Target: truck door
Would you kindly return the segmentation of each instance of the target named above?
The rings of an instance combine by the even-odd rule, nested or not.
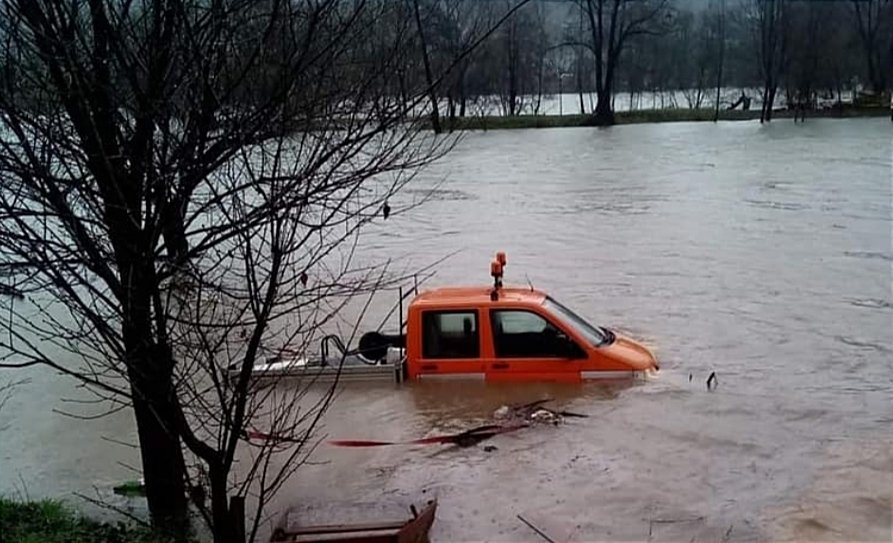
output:
[[[479,312],[475,309],[452,309],[448,310],[424,310],[421,315],[422,327],[422,342],[421,357],[418,363],[418,377],[423,379],[440,378],[461,378],[484,379],[485,375],[484,363],[481,357],[481,341]]]
[[[493,309],[489,311],[490,326],[493,343],[493,357],[487,364],[487,380],[537,380],[580,381],[582,362],[585,358],[585,352],[558,326],[539,314],[527,309]]]

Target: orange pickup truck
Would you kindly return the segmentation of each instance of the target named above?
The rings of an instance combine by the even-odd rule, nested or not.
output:
[[[409,304],[406,319],[399,327],[407,333],[389,335],[370,331],[361,338],[358,349],[349,352],[334,335],[323,339],[322,356],[317,359],[274,359],[254,371],[274,375],[313,372],[346,380],[382,378],[405,380],[448,378],[468,378],[492,381],[560,381],[577,382],[588,379],[618,378],[631,377],[657,370],[659,366],[653,354],[643,345],[606,328],[593,325],[545,293],[532,288],[505,287],[502,283],[507,256],[500,252],[491,264],[492,286],[438,288],[418,293]],[[330,354],[333,341],[338,352]]]
[[[652,353],[645,346],[605,328],[594,326],[543,292],[530,288],[506,288],[501,283],[507,259],[500,252],[490,268],[495,283],[492,287],[442,288],[421,293],[409,304],[406,343],[406,374],[409,379],[454,376],[476,377],[494,381],[509,380],[547,380],[578,381],[582,379],[626,376],[633,372],[657,369],[658,365]]]

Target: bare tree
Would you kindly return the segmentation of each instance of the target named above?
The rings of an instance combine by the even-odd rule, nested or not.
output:
[[[419,0],[412,0],[414,17],[416,24],[416,30],[419,40],[419,44],[422,56],[426,83],[428,88],[428,96],[430,103],[432,128],[436,134],[440,134],[442,130],[437,95],[437,86],[434,81],[434,79],[429,52],[429,44],[426,35],[425,25],[423,23],[419,4]]]
[[[819,87],[830,80],[827,76],[828,69],[824,65],[833,65],[837,56],[833,49],[838,46],[833,26],[835,13],[833,4],[804,3],[792,6],[792,19],[790,27],[790,67],[786,87],[788,102],[795,110],[794,121],[800,117],[805,120],[806,111],[815,107],[815,95]]]
[[[476,58],[476,50],[471,50],[471,45],[492,26],[496,15],[492,5],[471,0],[442,0],[434,4],[439,16],[439,23],[432,30],[436,31],[436,38],[440,45],[439,64],[448,65],[454,59],[460,59],[457,65],[446,77],[444,86],[447,94],[447,107],[451,128],[455,125],[455,117],[465,117],[468,97],[467,75]],[[467,50],[472,52],[463,55]]]
[[[583,98],[584,77],[583,73],[584,59],[584,50],[582,46],[583,41],[584,23],[583,11],[581,8],[578,12],[578,23],[576,39],[578,45],[574,47],[575,57],[575,75],[579,101],[580,105],[580,115],[585,114],[585,106]]]
[[[659,34],[665,31],[666,19],[669,15],[667,0],[579,0],[587,18],[591,40],[587,44],[595,58],[595,68],[597,103],[592,122],[597,125],[609,125],[614,123],[613,100],[615,77],[622,53],[629,40],[637,36]]]
[[[197,502],[219,541],[231,541],[235,534],[227,497],[256,491],[258,510],[299,458],[327,401],[324,397],[309,418],[299,413],[294,393],[282,399],[252,383],[251,368],[263,357],[302,351],[344,299],[381,288],[385,280],[378,268],[355,264],[351,247],[359,230],[379,216],[382,206],[418,169],[448,150],[450,140],[428,138],[404,113],[427,96],[425,85],[408,90],[412,104],[381,90],[382,73],[393,73],[409,49],[405,33],[396,32],[387,44],[371,39],[391,12],[390,4],[369,2],[250,0],[197,4],[175,0],[57,2],[48,0],[21,0],[5,3],[0,67],[4,75],[0,109],[0,258],[29,300],[0,301],[15,316],[0,340],[0,366],[46,365],[80,380],[114,408],[131,407],[136,419],[150,511],[159,527],[185,528],[187,464],[197,461],[209,487],[210,506]],[[293,439],[287,449],[263,447],[242,481],[233,479],[236,450],[245,445],[245,430],[271,421]],[[283,458],[276,472],[268,472],[273,451]],[[57,347],[71,355],[63,360],[49,354]]]
[[[495,76],[493,83],[502,113],[508,116],[520,115],[535,102],[547,47],[537,7],[534,3],[515,4],[518,8],[486,45],[486,54],[481,56],[491,77]],[[511,4],[509,0],[505,0],[504,6],[507,11]]]
[[[762,83],[762,89],[761,123],[771,121],[776,96],[782,75],[788,61],[788,0],[752,0],[751,8],[752,31],[754,36]]]
[[[881,93],[885,91],[887,78],[890,68],[890,57],[884,58],[885,46],[882,40],[886,37],[893,45],[893,40],[889,37],[893,32],[893,0],[851,0],[857,30],[863,49],[868,81],[875,93]]]
[[[710,65],[713,41],[707,13],[702,11],[696,14],[689,12],[681,12],[677,18],[676,42],[671,47],[661,44],[657,45],[663,49],[671,51],[673,55],[668,64],[670,69],[677,72],[677,86],[682,92],[690,109],[699,109],[705,99]]]
[[[230,509],[228,498],[254,493],[254,537],[267,501],[300,461],[331,396],[331,389],[309,407],[300,404],[305,388],[285,395],[254,382],[251,369],[264,358],[300,355],[350,298],[385,288],[394,277],[379,267],[353,259],[358,232],[379,217],[387,218],[388,201],[423,167],[449,150],[455,138],[430,137],[411,113],[455,65],[526,1],[519,2],[438,74],[419,84],[403,77],[413,43],[412,21],[398,3],[330,0],[241,0],[196,4],[179,0],[90,0],[61,4],[52,0],[19,0],[5,4],[0,55],[0,175],[0,265],[29,299],[0,301],[13,316],[0,340],[0,368],[45,365],[78,379],[114,408],[132,408],[136,420],[150,512],[158,525],[183,533],[186,523],[186,485],[209,488],[210,505],[199,494],[192,496],[218,541],[233,541],[240,511]],[[270,428],[285,441],[259,448],[240,477],[233,470],[236,454],[254,427]],[[49,353],[56,347],[71,355],[62,361]]]
[[[725,11],[726,9],[725,0],[718,0],[719,4],[718,12],[714,16],[715,25],[714,25],[716,40],[718,48],[716,74],[716,91],[714,105],[714,113],[713,122],[717,122],[719,115],[721,96],[721,90],[722,86],[726,44],[726,20]]]

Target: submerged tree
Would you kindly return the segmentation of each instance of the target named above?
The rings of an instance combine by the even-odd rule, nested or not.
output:
[[[330,395],[298,408],[306,387],[287,392],[255,382],[250,373],[256,361],[303,351],[347,298],[383,288],[389,280],[382,269],[353,259],[357,232],[379,216],[383,206],[417,171],[449,149],[451,139],[429,137],[406,113],[425,98],[429,86],[421,83],[396,94],[387,88],[409,55],[413,24],[386,2],[251,0],[192,2],[181,0],[86,0],[80,1],[18,0],[5,3],[0,56],[0,262],[29,300],[0,299],[15,318],[3,324],[0,366],[15,367],[43,364],[74,377],[115,408],[131,408],[135,416],[150,512],[160,527],[185,527],[188,485],[207,486],[209,503],[195,499],[218,541],[232,541],[236,521],[227,498],[251,494],[259,511],[301,458]],[[289,437],[285,443],[250,445],[245,430],[257,427]],[[234,473],[237,452],[248,447],[248,465]],[[256,533],[262,514],[256,513],[252,533]]]
[[[875,93],[883,93],[887,88],[887,81],[891,68],[890,63],[893,59],[893,54],[888,49],[893,50],[893,0],[850,0],[857,31],[864,53],[864,57],[867,80]]]
[[[426,38],[426,26],[423,22],[419,4],[419,0],[412,0],[412,7],[414,19],[416,23],[416,30],[418,38],[419,47],[422,57],[425,77],[425,81],[428,87],[428,96],[430,103],[432,128],[437,135],[442,132],[437,94],[437,86],[434,81],[434,76],[429,51],[429,42]]]
[[[725,0],[719,0],[719,6],[711,18],[717,49],[716,66],[716,78],[713,123],[718,121],[721,102],[721,93],[726,46],[726,9]]]
[[[659,34],[665,32],[667,20],[670,16],[667,0],[579,0],[588,24],[589,38],[587,45],[595,57],[595,81],[597,100],[592,122],[597,125],[610,125],[614,123],[613,99],[615,78],[622,53],[630,40],[637,36]]]
[[[788,2],[784,0],[753,0],[751,5],[752,9],[751,17],[753,23],[752,27],[762,80],[762,102],[760,123],[771,121],[776,97],[780,83],[789,59],[788,42],[788,26],[789,22],[788,11]]]

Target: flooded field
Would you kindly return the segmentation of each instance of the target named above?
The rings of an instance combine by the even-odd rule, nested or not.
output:
[[[436,541],[541,541],[517,514],[542,527],[552,538],[574,541],[735,541],[780,540],[890,541],[893,483],[893,327],[891,220],[893,128],[885,118],[806,122],[635,125],[610,128],[513,131],[468,134],[448,160],[422,175],[418,190],[390,203],[398,211],[440,183],[426,205],[376,226],[363,240],[361,259],[392,259],[406,270],[454,253],[428,285],[487,282],[488,261],[497,249],[508,252],[507,283],[534,283],[594,322],[646,341],[662,363],[662,375],[648,382],[574,385],[492,385],[458,382],[344,387],[323,425],[330,438],[404,440],[481,424],[501,405],[550,397],[561,407],[590,415],[556,427],[533,428],[488,440],[497,450],[402,446],[356,449],[320,446],[309,464],[285,488],[282,498],[321,518],[340,501],[372,513],[437,496],[441,504],[431,537]],[[53,413],[71,384],[34,372],[0,416],[0,492],[69,496],[133,476],[125,465],[139,465],[134,451],[109,440],[133,440],[132,421],[127,413],[80,423]],[[370,320],[379,320],[394,301],[384,296]],[[720,385],[710,392],[703,383],[714,370]]]

